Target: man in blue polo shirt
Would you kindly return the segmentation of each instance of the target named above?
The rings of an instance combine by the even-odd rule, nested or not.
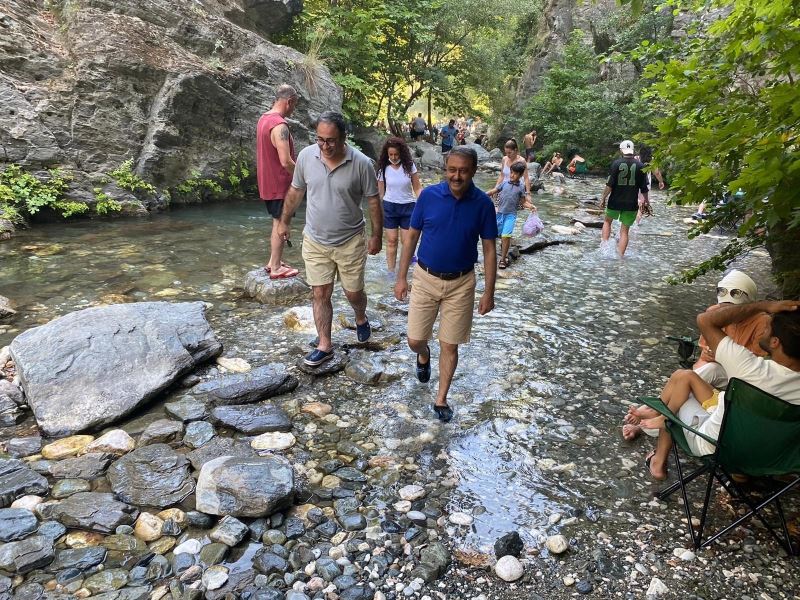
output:
[[[407,272],[420,235],[424,233],[417,255],[418,261],[413,274],[408,323],[408,345],[417,354],[416,375],[422,383],[429,381],[431,372],[429,340],[432,336],[433,325],[440,311],[439,338],[440,343],[439,384],[434,409],[439,419],[447,423],[454,414],[447,402],[447,396],[458,361],[458,346],[469,341],[473,316],[476,280],[474,266],[478,259],[477,244],[480,237],[484,256],[485,288],[479,304],[479,314],[486,314],[494,308],[494,294],[497,264],[495,242],[497,235],[496,217],[493,204],[487,195],[471,182],[477,169],[477,153],[472,149],[457,146],[446,156],[445,182],[425,188],[418,198],[410,223],[408,244],[404,245],[395,286],[395,297],[403,301],[408,293]]]
[[[441,149],[442,153],[447,153],[454,147],[457,130],[455,126],[455,120],[451,119],[447,126],[443,127],[440,132],[441,138]]]

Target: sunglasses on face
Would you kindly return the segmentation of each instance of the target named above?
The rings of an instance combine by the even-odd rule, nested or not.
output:
[[[743,296],[749,298],[749,295],[744,291],[740,289],[734,288],[729,290],[729,289],[721,287],[717,287],[717,295],[720,297],[725,295],[730,294],[731,298],[737,299]]]

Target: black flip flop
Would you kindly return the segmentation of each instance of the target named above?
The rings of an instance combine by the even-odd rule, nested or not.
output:
[[[657,478],[652,472],[650,467],[652,458],[654,457],[656,451],[653,451],[645,457],[645,464],[647,471],[648,475],[657,481],[665,481],[668,477],[668,473],[666,473],[664,478],[662,479]]]

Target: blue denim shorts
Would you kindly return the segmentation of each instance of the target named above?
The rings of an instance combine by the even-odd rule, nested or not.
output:
[[[498,235],[501,237],[512,237],[516,220],[516,213],[497,213],[497,219]]]
[[[416,203],[399,203],[383,201],[383,208],[384,216],[383,225],[384,229],[409,229],[410,225],[410,219]]]

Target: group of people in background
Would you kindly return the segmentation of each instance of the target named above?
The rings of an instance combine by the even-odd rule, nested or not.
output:
[[[316,123],[316,142],[296,154],[287,121],[301,99],[293,87],[285,85],[278,87],[272,108],[261,117],[257,126],[257,174],[259,193],[272,220],[269,260],[264,268],[272,280],[298,276],[298,269],[283,262],[283,246],[290,243],[290,224],[301,201],[306,198],[306,216],[302,247],[306,281],[311,286],[314,318],[318,336],[313,350],[303,359],[309,367],[318,367],[335,356],[332,338],[332,295],[337,278],[354,312],[357,340],[367,342],[372,332],[364,287],[366,256],[380,253],[385,229],[387,269],[395,281],[395,296],[402,301],[410,294],[407,281],[410,265],[416,262],[409,300],[408,345],[416,354],[416,375],[421,383],[430,380],[430,341],[435,320],[440,316],[439,335],[440,346],[439,385],[433,410],[442,421],[449,421],[453,414],[446,398],[458,360],[458,345],[468,342],[472,324],[478,242],[483,247],[485,286],[478,313],[485,314],[493,309],[496,270],[506,268],[518,210],[537,210],[531,199],[531,180],[528,163],[534,157],[535,129],[524,137],[525,156],[514,138],[505,141],[501,168],[494,186],[485,193],[473,184],[478,162],[476,150],[458,144],[459,125],[454,118],[440,131],[445,159],[444,181],[424,188],[407,142],[401,137],[389,137],[381,148],[376,167],[370,158],[346,143],[347,129],[343,115],[332,111],[322,113]],[[608,200],[602,239],[607,240],[612,219],[621,220],[620,255],[627,245],[627,229],[636,217],[639,193],[647,205],[647,182],[642,163],[633,157],[633,144],[627,140],[620,145],[623,157],[613,163],[602,201]],[[410,123],[413,139],[426,134],[421,113]],[[547,173],[561,168],[561,155],[557,153],[545,166]],[[368,237],[362,203],[366,197],[371,230]],[[498,264],[496,238],[502,239]],[[575,152],[571,165],[584,160]]]

